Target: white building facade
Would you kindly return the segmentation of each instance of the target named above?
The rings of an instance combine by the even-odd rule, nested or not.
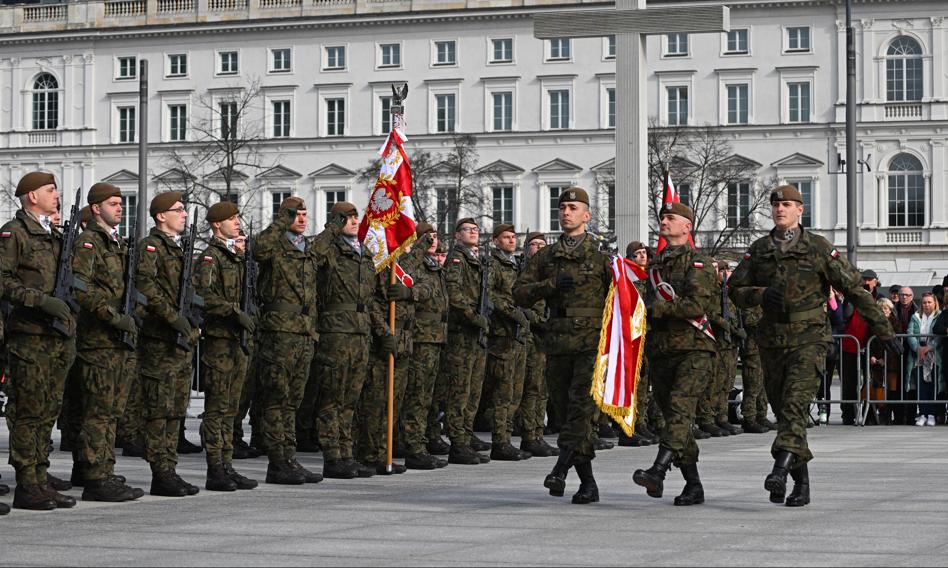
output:
[[[519,230],[557,231],[555,202],[560,189],[574,184],[593,189],[602,231],[609,231],[609,178],[614,156],[615,74],[614,42],[607,38],[542,41],[533,38],[532,14],[542,10],[612,9],[611,3],[559,0],[95,0],[65,3],[0,7],[0,183],[11,188],[23,173],[38,168],[54,172],[62,182],[68,207],[72,189],[106,179],[124,189],[132,206],[140,175],[146,175],[151,194],[167,187],[175,172],[166,157],[173,148],[183,152],[196,143],[192,124],[255,83],[261,88],[248,117],[260,125],[266,169],[242,171],[263,189],[237,197],[256,223],[268,223],[275,204],[291,193],[307,199],[315,228],[321,227],[330,204],[345,199],[364,207],[370,192],[355,175],[374,158],[389,123],[390,84],[408,83],[406,111],[409,151],[448,152],[453,131],[477,136],[480,165],[497,173],[485,191],[485,222],[514,222]],[[834,0],[731,1],[731,33],[649,37],[649,115],[663,126],[721,125],[736,154],[759,164],[758,180],[775,178],[799,185],[808,198],[809,226],[841,246],[845,243],[845,176],[838,174],[837,155],[845,155],[845,35],[842,3]],[[883,271],[885,283],[926,284],[948,272],[948,168],[945,139],[948,122],[948,4],[935,0],[855,2],[858,76],[859,200],[860,265]],[[137,172],[138,60],[149,60],[149,171]],[[742,187],[735,187],[728,197],[740,208]],[[434,195],[428,209],[433,215],[445,209]],[[12,215],[13,203],[6,200],[0,218]],[[440,217],[441,228],[453,229],[452,220]]]

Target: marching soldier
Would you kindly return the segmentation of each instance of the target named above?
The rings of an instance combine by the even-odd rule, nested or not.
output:
[[[588,195],[582,188],[570,187],[561,193],[559,200],[559,220],[563,233],[557,242],[537,252],[517,281],[513,295],[520,306],[530,307],[545,299],[551,313],[549,329],[545,342],[547,357],[547,381],[552,401],[565,419],[558,440],[561,451],[556,464],[544,482],[551,495],[562,496],[565,490],[566,477],[570,468],[575,467],[581,484],[571,502],[578,504],[586,504],[600,500],[591,465],[594,456],[592,421],[597,409],[590,393],[590,383],[597,354],[603,309],[612,278],[609,257],[599,251],[598,244],[586,232],[586,225],[591,219]]]
[[[742,310],[743,322],[746,338],[742,355],[742,383],[743,393],[741,405],[742,421],[742,427],[745,432],[752,433],[765,433],[771,430],[765,422],[767,418],[768,406],[764,388],[761,359],[756,337],[758,326],[763,314],[761,306],[755,306]]]
[[[303,235],[307,224],[306,205],[300,197],[289,197],[282,202],[273,222],[255,239],[254,258],[259,264],[258,294],[262,302],[258,326],[261,331],[257,342],[259,370],[262,394],[261,425],[263,441],[269,460],[266,482],[277,484],[319,483],[323,476],[303,468],[296,459],[296,414],[302,399],[317,338],[316,325],[317,309],[316,260]]]
[[[207,465],[206,489],[216,491],[248,490],[257,487],[257,482],[239,474],[233,469],[233,425],[240,399],[240,394],[247,371],[248,355],[241,349],[240,338],[243,330],[252,335],[255,329],[255,322],[249,314],[241,310],[241,304],[246,265],[244,258],[244,246],[237,243],[240,227],[239,211],[237,205],[229,201],[222,201],[207,209],[206,218],[214,234],[209,245],[200,255],[200,261],[193,278],[196,291],[204,300],[205,323],[204,328],[205,343],[201,353],[201,363],[205,392],[205,409],[201,426],[201,435],[205,445]]]
[[[741,307],[763,306],[763,316],[758,326],[757,339],[760,349],[766,391],[778,420],[777,433],[771,449],[775,464],[764,485],[772,502],[794,507],[803,506],[810,502],[808,463],[813,457],[808,447],[806,431],[809,405],[819,385],[831,334],[825,304],[831,286],[841,291],[852,301],[875,335],[893,352],[901,354],[902,348],[887,320],[869,293],[863,289],[861,276],[826,239],[805,230],[798,224],[804,209],[802,196],[795,186],[786,185],[776,188],[770,195],[774,228],[770,234],[754,241],[731,278],[731,298]],[[787,473],[795,480],[792,492],[786,496]]]
[[[54,177],[49,173],[33,172],[22,177],[14,191],[21,205],[14,218],[0,228],[0,277],[4,299],[13,306],[7,323],[8,382],[5,389],[9,398],[6,414],[10,435],[10,463],[15,467],[17,484],[12,505],[16,508],[39,510],[74,507],[76,502],[74,498],[60,494],[50,486],[47,471],[49,464],[47,444],[60,409],[66,376],[75,358],[75,319],[67,303],[52,296],[61,249],[62,234],[53,225],[51,217],[58,209],[60,197]],[[54,320],[60,322],[67,333],[61,334],[50,327]]]
[[[646,342],[646,350],[649,354],[650,378],[654,396],[661,407],[666,423],[661,435],[660,447],[653,466],[646,470],[635,470],[633,477],[634,482],[646,488],[648,496],[662,498],[665,474],[672,464],[680,468],[686,483],[682,492],[674,501],[675,505],[685,506],[704,503],[704,495],[697,468],[698,450],[692,431],[697,401],[713,374],[715,339],[709,328],[706,314],[713,313],[719,301],[716,274],[710,260],[700,257],[688,243],[695,216],[690,208],[679,203],[668,203],[663,210],[660,223],[660,234],[669,244],[649,266],[650,285],[645,296],[648,311],[649,331]]]

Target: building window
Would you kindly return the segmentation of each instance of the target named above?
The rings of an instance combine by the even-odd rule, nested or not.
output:
[[[33,85],[32,100],[32,130],[52,130],[58,128],[58,82],[51,74],[43,73],[36,78]]]
[[[566,186],[549,186],[549,209],[550,213],[549,217],[550,229],[551,232],[560,231],[559,214],[559,198],[562,191],[566,189]]]
[[[271,49],[271,67],[270,71],[273,73],[287,73],[291,71],[291,48],[280,48],[278,49]]]
[[[290,101],[272,101],[273,113],[273,137],[276,138],[290,137]]]
[[[127,239],[133,239],[136,237],[137,217],[137,194],[124,194],[121,196],[123,212],[119,228],[121,236]]]
[[[382,44],[380,47],[380,67],[399,67],[401,64],[401,44]]]
[[[922,99],[923,75],[923,69],[922,50],[918,42],[909,37],[902,36],[893,41],[887,50],[886,63],[887,101],[893,102],[910,101],[918,101]]]
[[[606,88],[607,96],[607,102],[608,106],[607,111],[607,119],[606,124],[608,128],[615,128],[616,124],[616,106],[617,102],[616,95],[616,88]]]
[[[550,117],[550,129],[568,129],[570,125],[570,92],[567,90],[551,90],[549,93]]]
[[[392,120],[391,109],[393,100],[391,96],[380,96],[380,134],[388,134],[392,129]]]
[[[238,52],[235,51],[219,52],[219,75],[235,75],[239,73],[238,58]]]
[[[787,30],[787,52],[807,52],[811,50],[810,37],[810,27],[789,27]]]
[[[236,102],[221,102],[219,106],[221,130],[220,133],[221,139],[226,140],[237,137],[238,127],[238,106]]]
[[[689,48],[688,44],[689,40],[687,33],[673,33],[666,35],[667,41],[667,45],[666,56],[672,57],[681,56],[687,56]]]
[[[337,203],[346,202],[346,192],[343,190],[330,190],[325,192],[326,199],[325,210],[325,218],[328,222],[330,218],[330,213],[333,206]]]
[[[292,196],[292,193],[288,191],[275,191],[271,193],[272,213],[273,219],[278,215],[280,206],[284,200]]]
[[[749,86],[746,84],[732,84],[726,86],[727,90],[727,124],[731,125],[748,124],[749,94]]]
[[[234,191],[226,191],[220,194],[220,202],[228,202],[236,204],[239,204],[239,195]]]
[[[510,186],[492,187],[493,207],[493,216],[492,218],[494,226],[501,224],[514,224],[513,199],[513,187]]]
[[[925,198],[924,177],[922,165],[918,159],[908,154],[903,153],[895,156],[889,164],[888,185],[888,226],[893,227],[921,227],[925,225]]]
[[[750,182],[740,182],[728,184],[727,195],[727,228],[741,228],[739,229],[749,228],[750,204]]]
[[[493,109],[493,131],[512,131],[513,97],[513,92],[496,92],[492,93]]]
[[[801,226],[806,227],[812,227],[813,184],[812,180],[788,180],[787,183],[796,187],[800,192],[803,199],[804,210],[800,222]]]
[[[457,208],[455,205],[456,195],[452,188],[438,188],[436,191],[436,210],[438,231],[440,235],[453,234],[457,221]]]
[[[677,86],[673,87],[667,87],[667,122],[669,126],[683,126],[688,124],[688,88],[684,86]]]
[[[606,59],[615,59],[616,55],[616,36],[614,35],[607,36],[607,40]]]
[[[188,72],[187,67],[187,54],[174,54],[168,56],[168,77],[186,77]]]
[[[449,41],[439,41],[435,42],[435,48],[436,54],[435,65],[454,65],[457,63],[456,54],[456,41],[451,40]]]
[[[683,204],[687,206],[691,207],[691,191],[690,184],[685,183],[677,185],[676,189],[679,197],[679,201]]]
[[[455,131],[456,121],[456,94],[440,94],[435,96],[436,102],[436,132],[443,133]]]
[[[183,104],[168,105],[170,123],[169,124],[169,140],[173,142],[186,140],[187,126],[187,107]]]
[[[333,98],[331,99],[326,99],[327,115],[327,136],[343,136],[345,133],[345,99],[341,98]]]
[[[345,46],[333,46],[329,47],[326,47],[326,61],[325,70],[344,70],[346,67],[346,50]]]
[[[788,103],[789,117],[789,122],[794,123],[804,123],[810,121],[810,83],[806,82],[788,83],[788,89],[789,99]]]
[[[563,61],[571,59],[571,42],[570,38],[555,38],[549,40],[549,61]]]
[[[503,38],[501,39],[492,39],[492,44],[491,63],[509,63],[513,61],[513,38]]]
[[[137,77],[137,57],[133,56],[117,57],[117,72],[116,79],[133,79]]]
[[[738,29],[727,32],[727,43],[725,53],[727,55],[747,54],[749,52],[748,43],[748,29]]]
[[[119,143],[132,143],[136,141],[136,108],[131,105],[126,107],[118,107],[118,139]]]

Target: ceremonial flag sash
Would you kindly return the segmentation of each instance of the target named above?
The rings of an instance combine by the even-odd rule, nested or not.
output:
[[[677,298],[677,294],[672,286],[663,280],[659,272],[656,268],[649,269],[649,280],[656,293],[665,301],[672,301]],[[685,320],[713,341],[717,341],[711,328],[709,319],[705,314],[698,318],[689,318]]]

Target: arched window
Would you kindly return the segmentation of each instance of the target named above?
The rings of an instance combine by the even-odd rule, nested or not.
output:
[[[32,98],[33,109],[32,130],[52,130],[58,127],[59,88],[57,80],[51,74],[45,73],[38,76],[34,82]]]
[[[888,179],[888,226],[893,227],[922,227],[925,223],[925,195],[924,178],[922,165],[918,159],[911,155],[903,153],[897,155],[890,161]]]
[[[918,42],[909,37],[901,36],[892,41],[887,51],[886,60],[887,100],[891,102],[910,101],[918,101],[922,99],[923,85],[923,73],[922,50]]]

